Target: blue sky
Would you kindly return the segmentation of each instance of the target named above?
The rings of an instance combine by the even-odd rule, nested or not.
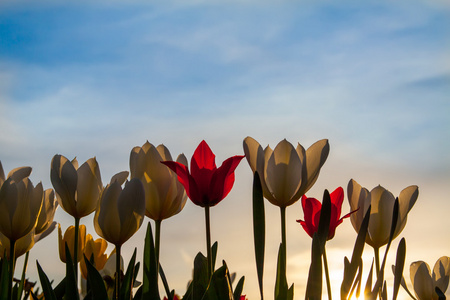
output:
[[[0,5],[0,158],[6,172],[17,166],[29,165],[33,167],[32,180],[50,188],[49,169],[51,158],[57,153],[83,161],[95,155],[99,161],[104,183],[115,173],[127,169],[131,148],[148,140],[155,145],[164,143],[174,155],[184,152],[189,159],[200,140],[205,139],[217,155],[218,164],[231,155],[243,153],[242,140],[250,135],[262,144],[274,146],[284,138],[307,147],[319,139],[328,138],[331,146],[330,156],[311,194],[319,199],[325,188],[345,187],[352,177],[370,190],[380,183],[396,195],[408,185],[419,185],[420,196],[404,232],[408,245],[407,267],[414,260],[426,260],[431,266],[441,255],[450,255],[448,238],[443,242],[440,228],[448,228],[450,164],[450,6],[443,1],[367,1],[363,4],[356,1],[285,1],[275,4],[265,1],[157,1],[150,4],[143,1],[98,1],[94,4],[84,1],[59,3],[55,1],[3,1]],[[237,170],[235,187],[228,197],[211,212],[218,222],[213,226],[224,257],[239,274],[247,276],[246,291],[251,298],[256,297],[256,275],[254,271],[250,219],[251,171],[244,160]],[[203,216],[200,209],[188,202],[184,211],[163,223],[167,255],[163,260],[178,262],[178,266],[166,267],[176,289],[182,293],[190,274],[189,260],[203,248]],[[302,258],[309,259],[309,238],[294,221],[288,227],[291,276],[287,280],[296,284],[296,299],[302,299],[304,265],[297,263]],[[267,206],[269,222],[267,259],[274,264],[279,234],[277,210]],[[346,253],[354,238],[351,226],[344,223],[341,236],[338,232],[328,247]],[[267,295],[272,295],[273,269],[268,265],[266,272]],[[302,218],[301,206],[298,202],[288,212],[293,220]],[[72,221],[61,211],[57,215],[64,228]],[[238,256],[234,242],[246,248],[244,260]],[[427,247],[416,238],[417,232],[426,233]],[[180,239],[180,227],[184,230],[182,247],[175,242]],[[186,229],[182,222],[194,223],[198,227]],[[41,250],[37,244],[35,257],[42,260]],[[220,224],[225,224],[242,235],[228,231]],[[338,269],[343,260],[341,255],[335,262]],[[90,227],[92,221],[87,217],[85,223]],[[57,240],[49,236],[49,243]]]

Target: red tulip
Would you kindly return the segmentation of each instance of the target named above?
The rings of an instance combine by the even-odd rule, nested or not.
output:
[[[302,197],[302,206],[305,220],[296,220],[301,224],[303,228],[310,237],[313,237],[313,234],[318,231],[321,210],[322,206],[321,202],[314,198],[307,198],[304,194]],[[330,194],[331,204],[331,216],[329,228],[328,239],[329,240],[333,238],[335,234],[336,227],[343,222],[343,218],[348,218],[356,210],[351,212],[340,218],[341,212],[344,196],[343,187],[339,187]]]
[[[204,207],[209,207],[214,206],[227,196],[233,186],[235,178],[234,172],[239,163],[244,156],[234,156],[225,160],[221,166],[217,168],[215,162],[215,156],[209,147],[207,143],[203,140],[196,149],[191,160],[191,173],[186,165],[172,161],[163,161],[162,163],[169,167],[173,171],[177,174],[179,182],[183,185],[188,196],[194,204]]]

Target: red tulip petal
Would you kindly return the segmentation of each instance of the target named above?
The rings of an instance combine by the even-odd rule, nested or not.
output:
[[[301,220],[297,220],[298,224],[299,222],[303,228],[308,235],[312,238],[315,231],[313,227],[308,226],[308,225],[305,221]]]
[[[222,164],[216,171],[213,175],[211,181],[211,187],[209,195],[210,195],[210,200],[212,201],[211,206],[216,204],[226,197],[231,190],[233,186],[235,179],[234,172],[240,162],[245,156],[234,156],[225,160]]]
[[[177,174],[178,180],[184,187],[186,192],[186,193],[191,200],[195,203],[198,201],[198,189],[196,184],[192,177],[189,173],[188,167],[178,162],[170,161],[162,161],[161,163],[165,164],[168,167],[174,172]]]
[[[317,199],[313,198],[307,198],[304,194],[302,197],[302,205],[304,213],[305,222],[312,232],[313,233],[317,231],[320,217],[320,213],[322,205]]]
[[[200,169],[204,169],[215,170],[216,168],[215,160],[215,156],[214,154],[206,142],[203,140],[196,149],[191,159],[191,174],[195,179]]]

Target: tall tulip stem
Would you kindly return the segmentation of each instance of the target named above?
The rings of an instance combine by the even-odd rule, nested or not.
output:
[[[9,266],[9,276],[8,295],[8,299],[12,300],[12,288],[14,275],[15,263],[15,247],[16,241],[14,240],[10,240],[10,247]]]
[[[205,215],[206,233],[207,253],[207,269],[208,279],[210,279],[212,275],[212,258],[211,251],[210,222],[210,208],[209,206],[205,206]]]
[[[379,249],[377,246],[376,248],[374,247],[375,262],[376,268],[376,273],[377,277],[380,271],[380,262],[379,253]]]
[[[156,261],[157,271],[159,274],[159,264],[160,248],[160,244],[161,226],[162,220],[156,220],[155,223],[155,249]]]
[[[78,250],[79,230],[80,218],[76,217],[75,218],[75,228],[74,247],[74,252],[73,250],[74,255],[73,260],[75,275],[75,281],[78,287]]]
[[[114,299],[118,300],[120,296],[121,275],[120,263],[121,255],[121,245],[116,245],[115,250],[116,248],[116,261],[115,286],[115,290],[114,295],[115,293]]]
[[[287,254],[287,249],[286,251],[287,246],[286,237],[286,207],[280,207],[281,221],[281,226],[282,244],[282,249],[285,259],[286,257],[287,258],[286,254]],[[284,269],[286,269],[286,266],[284,266]],[[286,264],[287,259],[285,261]]]
[[[330,300],[332,300],[332,294],[330,281],[328,265],[327,260],[326,250],[324,247],[323,256],[324,267],[325,273],[327,286],[328,298]]]

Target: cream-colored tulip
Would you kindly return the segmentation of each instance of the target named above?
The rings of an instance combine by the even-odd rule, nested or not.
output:
[[[60,205],[65,211],[77,219],[79,219],[92,213],[97,207],[99,197],[103,188],[101,178],[99,166],[95,158],[91,158],[78,168],[78,163],[75,158],[72,162],[62,155],[55,155],[52,160],[51,165],[51,181],[58,196],[57,198]]]
[[[285,138],[272,150],[268,145],[264,150],[259,143],[251,137],[246,137],[243,142],[244,152],[248,162],[253,172],[257,171],[260,177],[264,196],[267,199],[273,204],[280,207],[286,207],[294,203],[311,188],[318,178],[320,170],[327,158],[329,151],[329,145],[328,140],[324,139],[315,143],[306,150],[299,143],[295,149]]]
[[[65,232],[63,236],[60,224],[58,224],[58,240],[60,260],[66,264],[66,256],[65,245],[67,244],[70,253],[73,261],[74,259],[74,255],[75,233],[75,226],[69,226]],[[79,231],[77,249],[77,257],[76,261],[79,262],[82,258],[83,252],[86,242],[86,225],[79,225]]]
[[[54,217],[56,209],[58,205],[53,189],[46,189],[43,194],[43,201],[42,208],[39,215],[35,230],[35,234],[38,235],[42,233],[48,229],[53,222]]]
[[[31,181],[26,177],[17,182],[14,178],[18,179],[22,176],[16,177],[13,175],[4,181],[0,189],[0,231],[11,241],[16,241],[29,233],[35,228],[42,204],[43,194],[42,184],[40,183],[34,187]]]
[[[144,189],[139,179],[133,179],[126,183],[123,189],[117,181],[113,182],[104,189],[99,205],[94,216],[94,226],[97,233],[102,237],[116,246],[120,246],[128,240],[141,226],[145,213],[145,202]]]
[[[395,198],[392,193],[387,190],[380,185],[374,188],[370,192],[365,188],[361,187],[355,180],[351,179],[348,185],[348,190],[347,194],[351,210],[359,209],[350,216],[353,227],[358,233],[365,214],[371,205],[371,210],[368,231],[365,242],[375,248],[378,248],[388,243],[392,220]],[[418,187],[414,185],[406,188],[401,191],[398,197],[399,201],[399,214],[394,236],[394,238],[398,236],[405,226],[407,219],[407,215],[414,205],[418,197]]]
[[[450,257],[444,256],[437,260],[433,269],[433,271],[431,274],[430,268],[427,263],[420,261],[413,262],[410,266],[410,276],[411,280],[416,296],[419,300],[435,300],[440,299],[435,291],[435,287],[438,287],[444,294],[447,289],[449,284],[450,270]]]
[[[161,221],[170,217],[178,213],[184,208],[187,198],[183,185],[177,179],[177,175],[171,170],[161,163],[161,161],[172,161],[172,157],[168,149],[162,144],[157,147],[155,147],[147,141],[142,147],[134,147],[131,152],[130,157],[130,162],[131,178],[139,178],[143,184],[145,190],[146,206],[146,215],[150,218],[156,221]],[[182,154],[178,156],[177,161],[187,166],[187,158]]]

